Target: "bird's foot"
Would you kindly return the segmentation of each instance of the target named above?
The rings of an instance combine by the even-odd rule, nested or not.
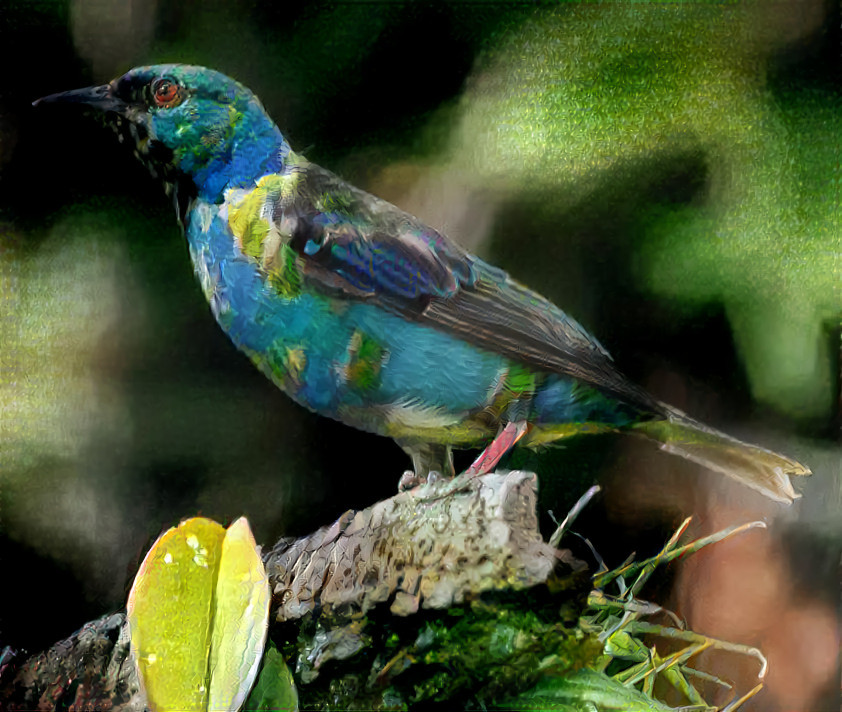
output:
[[[432,485],[441,480],[450,479],[440,473],[440,472],[433,470],[425,474],[419,474],[411,470],[405,470],[399,481],[398,491],[403,492],[419,486],[428,485]]]
[[[508,422],[489,445],[471,465],[465,472],[466,475],[473,476],[483,475],[494,470],[502,457],[527,433],[529,426],[526,420]]]
[[[410,470],[404,471],[399,480],[398,487],[398,492],[404,492],[422,484],[421,479],[414,471]]]

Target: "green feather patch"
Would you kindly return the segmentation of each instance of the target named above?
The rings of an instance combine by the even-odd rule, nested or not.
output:
[[[536,374],[523,364],[513,363],[510,367],[504,381],[504,390],[516,399],[529,398],[534,394],[536,386]]]
[[[281,296],[287,299],[293,299],[301,293],[301,273],[298,267],[296,253],[286,244],[281,244],[278,250],[278,254],[273,267],[269,272],[269,282],[273,289]]]
[[[360,330],[353,332],[348,349],[351,357],[346,369],[346,376],[348,381],[359,388],[365,390],[378,387],[380,380],[380,373],[386,349],[375,340]]]

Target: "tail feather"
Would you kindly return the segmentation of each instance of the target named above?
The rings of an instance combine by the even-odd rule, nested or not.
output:
[[[758,446],[747,444],[691,419],[680,411],[665,405],[666,418],[636,424],[632,429],[659,443],[662,449],[726,475],[774,500],[788,504],[800,496],[793,487],[788,476],[800,476],[812,474],[808,468],[789,458]]]

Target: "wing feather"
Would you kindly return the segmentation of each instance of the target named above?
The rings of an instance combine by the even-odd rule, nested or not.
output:
[[[275,220],[291,227],[289,244],[303,260],[305,278],[326,292],[352,299],[365,299],[395,314],[456,335],[475,345],[541,369],[563,373],[586,382],[626,402],[659,414],[663,405],[616,371],[608,353],[584,328],[549,301],[511,279],[504,271],[485,263],[428,226],[390,204],[360,190],[314,164],[303,162],[296,166],[298,177],[295,193],[282,199]]]

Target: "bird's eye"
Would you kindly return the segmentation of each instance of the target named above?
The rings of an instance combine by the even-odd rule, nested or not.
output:
[[[170,108],[181,103],[183,97],[178,84],[167,77],[156,79],[151,86],[151,92],[155,103],[158,107],[165,108]]]

